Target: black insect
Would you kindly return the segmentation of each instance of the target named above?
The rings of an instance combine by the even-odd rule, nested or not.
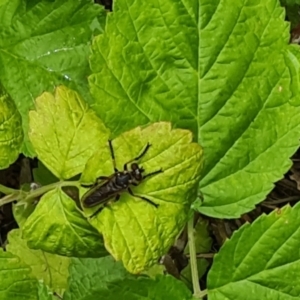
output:
[[[119,171],[116,167],[114,152],[111,140],[109,140],[109,146],[114,169],[114,173],[110,176],[102,176],[98,177],[96,183],[90,186],[82,185],[85,187],[91,187],[91,189],[84,194],[82,198],[84,207],[93,207],[100,204],[107,204],[107,202],[113,198],[115,198],[115,201],[119,200],[122,192],[127,191],[131,195],[135,197],[143,200],[156,207],[160,206],[145,197],[134,194],[129,186],[137,186],[144,180],[148,177],[155,175],[159,173],[164,172],[161,169],[145,175],[143,175],[144,171],[143,167],[140,167],[137,162],[139,160],[144,156],[149,149],[151,145],[148,143],[142,153],[133,159],[128,162],[124,164],[123,171]],[[100,207],[91,217],[95,215],[102,210],[103,207]],[[128,166],[130,163],[130,170],[128,170]]]

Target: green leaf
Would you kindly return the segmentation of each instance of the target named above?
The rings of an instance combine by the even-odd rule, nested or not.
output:
[[[39,295],[39,298],[37,299],[42,300],[57,300],[56,296],[54,299],[53,293],[49,290],[49,288],[47,286],[40,282],[39,283],[39,287],[38,285],[39,289],[38,291]]]
[[[204,169],[200,186],[204,199],[201,207],[199,202],[194,207],[207,216],[234,218],[253,209],[273,187],[273,182],[281,178],[291,165],[289,158],[299,146],[300,112],[299,63],[288,47],[289,35],[289,26],[284,20],[284,11],[277,0],[264,1],[258,0],[236,0],[232,6],[224,0],[177,1],[169,0],[160,1],[120,0],[114,4],[114,13],[108,16],[105,33],[94,39],[90,64],[93,73],[88,80],[95,100],[94,108],[115,136],[126,129],[158,120],[169,120],[177,127],[186,128],[193,131],[197,140],[204,148]]]
[[[198,49],[196,16],[192,6],[192,1],[183,2],[170,0],[166,1],[119,0],[114,3],[114,13],[107,16],[107,20],[104,34],[95,38],[92,48],[92,54],[90,63],[93,74],[89,78],[91,92],[95,100],[94,108],[115,136],[125,131],[140,125],[162,120],[170,120],[179,127],[192,129],[197,133],[196,104],[197,94],[197,59]]]
[[[98,259],[87,258],[83,259],[73,258],[70,267],[70,275],[69,279],[68,288],[64,295],[64,300],[68,300],[95,299],[90,296],[98,292],[99,298],[102,290],[108,289],[108,284],[111,282],[122,282],[123,279],[127,278],[131,278],[132,275],[128,273],[120,262],[115,262],[111,256],[105,256],[107,257],[97,258]],[[104,298],[101,296],[102,300]]]
[[[70,90],[63,86],[61,86],[56,89],[54,96],[46,92],[36,99],[36,110],[29,113],[30,128],[29,137],[34,147],[38,157],[49,170],[57,177],[61,179],[68,179],[82,172],[89,157],[103,145],[107,142],[109,133],[101,121],[75,91]]]
[[[113,142],[116,163],[118,170],[123,170],[123,165],[141,153],[141,152],[149,142],[151,146],[140,162],[146,174],[162,169],[164,171],[148,178],[137,187],[132,187],[134,194],[145,197],[159,205],[158,208],[141,199],[131,196],[125,191],[121,193],[121,200],[105,208],[95,217],[90,219],[91,224],[103,234],[106,248],[117,260],[122,260],[126,268],[133,273],[138,273],[155,264],[162,255],[166,253],[183,227],[187,220],[187,215],[191,203],[196,197],[196,190],[202,165],[202,149],[197,143],[192,143],[192,135],[190,131],[178,129],[171,129],[171,123],[159,122],[142,129],[138,127],[119,136]],[[91,182],[101,175],[108,176],[113,173],[113,166],[108,145],[94,154],[87,163],[81,179],[84,182]],[[88,209],[88,215],[92,214]]]
[[[291,29],[295,29],[295,32],[291,32],[291,39],[294,39],[294,35],[298,32],[297,26],[299,26],[300,20],[299,11],[300,7],[299,7],[300,1],[298,0],[296,1],[290,1],[293,2],[299,2],[298,4],[292,4],[294,3],[288,4],[284,4],[285,1],[280,1],[281,3],[281,5],[286,5],[285,9],[286,11],[286,18],[290,23]]]
[[[290,6],[297,5],[297,4],[299,5],[300,4],[300,0],[281,0],[280,3],[285,6]]]
[[[287,206],[282,209],[277,210],[268,215],[263,215],[252,224],[246,224],[239,230],[235,232],[230,240],[225,242],[219,253],[215,256],[213,264],[208,276],[207,288],[208,287],[209,300],[222,299],[240,299],[255,300],[259,299],[270,300],[285,300],[300,299],[300,288],[299,284],[300,278],[299,270],[300,266],[300,253],[298,250],[300,246],[300,206],[299,203],[294,207]]]
[[[58,187],[42,196],[34,212],[28,218],[23,227],[23,236],[27,241],[29,247],[33,249],[40,249],[52,253],[66,256],[87,257],[96,257],[108,255],[104,248],[102,239],[95,229],[90,225],[76,206],[75,202]]]
[[[26,203],[22,203],[22,205],[19,204],[13,205],[13,214],[15,219],[18,224],[19,227],[22,228],[26,221],[29,216],[31,215],[35,208],[36,207],[36,203],[34,202],[24,202]]]
[[[64,300],[73,300],[104,299],[120,299],[124,300],[143,299],[156,299],[154,300],[164,299],[183,300],[192,299],[191,292],[185,287],[183,283],[170,276],[157,276],[155,280],[142,276],[138,278],[134,277],[128,273],[126,271],[119,262],[114,262],[111,256],[99,259],[73,259],[70,268],[69,288],[64,295]]]
[[[105,13],[102,7],[95,4],[90,0],[75,1],[71,0],[39,1],[33,5],[24,0],[12,0],[0,6],[0,80],[13,99],[22,117],[22,122],[25,134],[25,143],[22,148],[25,153],[33,156],[34,152],[28,138],[28,112],[33,106],[33,100],[44,91],[53,91],[53,87],[60,84],[64,84],[71,88],[78,90],[90,102],[87,86],[87,77],[90,72],[88,65],[89,45],[92,35],[103,30],[98,19],[105,18]]]
[[[20,258],[8,252],[4,252],[2,248],[0,248],[0,299],[3,300],[38,300],[38,282],[34,278],[31,273],[31,268],[22,262]]]
[[[163,300],[167,299],[178,300],[189,300],[193,299],[192,294],[182,282],[177,280],[173,277],[169,276],[158,275],[155,279],[144,278],[130,279],[126,279],[121,282],[115,283],[114,282],[108,285],[108,289],[101,291],[101,298],[109,300],[121,299],[128,300],[138,300],[142,299],[147,300]],[[91,299],[98,299],[96,298],[99,294],[99,291],[93,293],[90,298],[85,298],[86,300]]]
[[[38,183],[42,185],[46,185],[54,183],[60,180],[56,177],[48,170],[44,164],[39,161],[38,163],[38,167],[33,169],[32,171],[33,173],[34,182]]]
[[[29,249],[25,240],[21,238],[22,231],[19,229],[10,232],[8,236],[8,241],[7,250],[13,254],[17,255],[23,263],[25,263],[31,267],[33,276],[39,281],[41,280],[52,290],[58,293],[66,289],[67,285],[67,279],[69,274],[68,269],[70,262],[70,258],[55,255],[38,250]]]
[[[0,162],[0,169],[4,169],[8,167],[12,163],[16,160],[19,155],[21,146],[23,141],[23,134],[21,121],[21,117],[9,95],[4,92],[0,89],[0,147],[1,151]]]

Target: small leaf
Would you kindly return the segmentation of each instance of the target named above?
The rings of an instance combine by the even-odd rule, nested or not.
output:
[[[177,300],[188,300],[192,299],[191,292],[185,287],[183,283],[170,276],[157,276],[154,280],[144,276],[137,278],[127,273],[121,263],[115,262],[109,257],[98,259],[73,259],[70,268],[69,288],[64,295],[64,300],[77,300],[102,299],[112,300],[119,299],[126,300],[141,299],[164,300],[168,299]]]
[[[40,250],[33,250],[28,248],[27,244],[25,240],[21,238],[21,229],[17,229],[9,232],[8,239],[9,243],[7,246],[7,250],[12,253],[20,257],[20,260],[30,266],[32,270],[32,274],[38,281],[42,280],[46,285],[54,291],[59,292],[66,289],[67,285],[67,279],[69,274],[68,269],[70,262],[70,258],[60,256],[44,252]]]
[[[64,295],[64,300],[99,299],[97,298],[92,298],[93,293],[98,293],[98,296],[104,299],[101,294],[101,291],[108,289],[109,282],[122,282],[123,279],[127,278],[131,278],[132,275],[128,273],[120,262],[116,262],[111,256],[104,257],[95,259],[89,258],[82,259],[73,258],[70,267],[70,274],[68,288]]]
[[[82,172],[88,158],[105,143],[107,143],[109,133],[101,121],[82,99],[77,93],[63,86],[61,86],[56,89],[54,97],[51,93],[45,93],[36,99],[36,110],[30,112],[30,129],[29,136],[32,143],[39,158],[52,173],[57,177],[61,179],[68,179]]]
[[[31,273],[31,269],[27,265],[23,263],[19,257],[12,254],[8,252],[4,252],[2,248],[0,248],[0,299],[3,300],[38,300],[38,282],[34,278]]]
[[[148,178],[137,187],[131,187],[134,194],[145,197],[159,205],[158,208],[141,199],[131,196],[126,191],[121,193],[121,197],[119,201],[105,208],[94,218],[89,221],[103,234],[107,250],[118,260],[122,260],[125,266],[130,272],[138,273],[148,268],[157,262],[160,257],[167,252],[186,222],[189,208],[191,203],[196,197],[197,184],[199,180],[202,163],[202,148],[197,144],[192,142],[192,133],[186,130],[172,129],[170,123],[161,122],[153,124],[143,129],[138,127],[121,135],[113,141],[116,162],[118,170],[123,170],[123,165],[141,153],[141,152],[149,142],[151,145],[147,153],[141,159],[140,164],[145,170],[145,174],[162,169],[164,171]],[[88,162],[82,176],[82,181],[91,181],[101,175],[107,176],[113,174],[113,166],[108,145],[94,154]]]
[[[46,167],[41,161],[38,161],[38,166],[32,170],[33,174],[34,182],[35,182],[41,185],[46,185],[54,183],[58,181],[59,181],[58,178],[53,175]]]
[[[23,237],[27,240],[29,248],[36,249],[40,249],[52,253],[66,256],[87,257],[96,257],[108,255],[104,248],[101,236],[90,225],[78,209],[75,202],[59,188],[57,188],[43,195],[38,204],[35,210],[29,217],[23,227]]]
[[[1,153],[0,158],[0,169],[6,168],[12,163],[16,160],[20,153],[20,149],[23,141],[23,135],[21,117],[9,95],[0,90],[0,149]]]
[[[103,8],[89,0],[74,1],[72,0],[40,1],[10,0],[0,6],[0,81],[11,96],[22,116],[22,123],[25,134],[24,144],[22,150],[27,154],[33,155],[34,151],[28,137],[28,111],[33,108],[33,100],[44,91],[53,91],[53,87],[62,84],[79,91],[87,100],[92,101],[87,86],[87,77],[90,73],[88,63],[89,47],[92,36],[102,31],[101,24],[106,15]]]
[[[213,264],[208,276],[208,294],[210,300],[223,299],[240,299],[255,300],[259,299],[270,300],[286,300],[299,299],[300,291],[299,280],[300,282],[300,275],[299,271],[300,265],[300,202],[294,207],[286,206],[282,209],[277,210],[268,215],[263,215],[253,223],[245,225],[233,234],[232,238],[223,245],[219,253],[215,256]]]

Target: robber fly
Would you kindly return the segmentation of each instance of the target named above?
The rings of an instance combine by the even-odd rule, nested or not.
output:
[[[137,186],[144,180],[148,177],[155,175],[164,171],[160,170],[162,169],[143,175],[144,171],[144,168],[139,166],[137,162],[139,160],[146,154],[149,149],[151,145],[148,143],[142,153],[133,159],[124,164],[123,171],[119,171],[116,166],[114,152],[111,140],[109,140],[109,145],[114,171],[113,175],[107,176],[101,176],[97,178],[97,182],[90,186],[82,185],[85,187],[91,187],[91,189],[84,194],[82,198],[84,207],[93,207],[100,204],[106,204],[113,198],[115,198],[115,201],[119,200],[122,192],[126,191],[134,197],[139,198],[143,200],[156,207],[160,206],[145,197],[134,194],[130,186]],[[95,215],[102,210],[103,207],[100,207],[91,217]],[[130,163],[130,169],[127,168]]]

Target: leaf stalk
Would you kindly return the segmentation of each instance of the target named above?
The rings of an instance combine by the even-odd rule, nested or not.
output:
[[[190,255],[191,273],[192,277],[193,291],[194,292],[193,296],[198,299],[202,299],[206,294],[203,293],[200,288],[198,272],[197,263],[197,262],[194,233],[194,213],[188,222],[188,239]]]
[[[25,202],[29,202],[29,201],[38,197],[55,188],[59,187],[70,186],[74,186],[79,188],[80,184],[79,181],[61,181],[55,183],[44,186],[41,187],[31,191],[27,192],[21,190],[17,190],[6,187],[2,185],[0,185],[0,192],[1,192],[7,195],[1,198],[0,199],[0,206],[2,206],[5,204],[15,201],[23,200]]]

